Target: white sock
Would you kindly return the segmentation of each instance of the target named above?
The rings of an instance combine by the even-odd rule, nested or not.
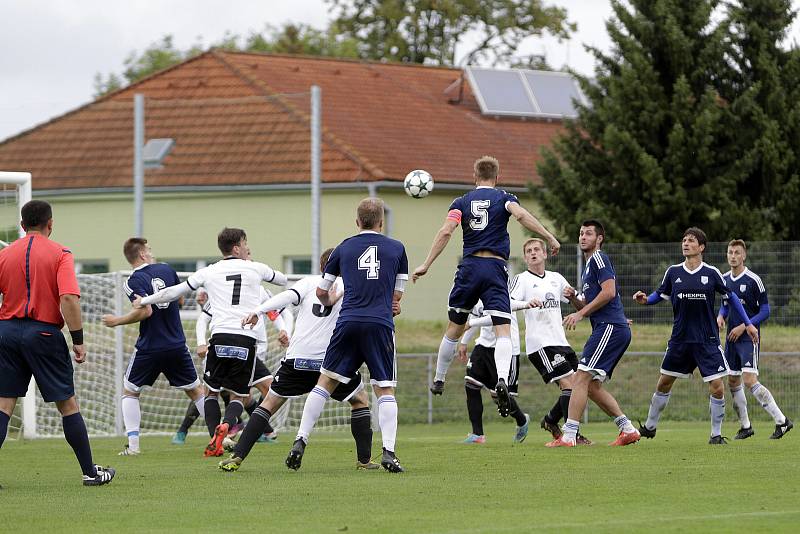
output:
[[[627,433],[631,433],[636,431],[629,419],[623,414],[614,419],[615,424],[616,424],[621,432]]]
[[[440,344],[437,357],[436,366],[435,381],[445,381],[446,374],[455,356],[458,343],[458,340],[451,340],[445,335]]]
[[[206,398],[204,395],[199,397],[194,402],[195,405],[200,415],[199,417],[204,420],[205,418],[205,411],[204,407]]]
[[[718,399],[710,395],[711,430],[711,437],[721,435],[721,429],[725,411],[725,398]]]
[[[784,415],[777,405],[772,395],[768,389],[758,382],[750,389],[752,393],[761,404],[764,409],[772,416],[776,424],[784,424],[786,419]]]
[[[382,441],[383,447],[389,451],[394,452],[398,422],[398,408],[396,400],[393,395],[383,395],[378,400],[378,418],[382,436]]]
[[[303,439],[307,444],[310,433],[314,427],[322,412],[325,404],[330,395],[325,389],[319,386],[315,386],[309,394],[307,398],[304,406],[300,424],[296,439]]]
[[[495,361],[498,378],[504,380],[508,384],[509,375],[512,358],[512,345],[510,337],[499,337],[496,339],[495,350]]]
[[[570,441],[574,443],[576,441],[576,437],[579,430],[580,423],[578,421],[567,418],[562,428],[563,435],[562,438],[563,441]]]
[[[671,396],[671,392],[664,393],[656,391],[653,395],[648,413],[648,416],[644,426],[648,429],[653,430],[657,429],[658,422],[661,414],[667,405]]]
[[[741,384],[739,386],[731,387],[730,391],[733,397],[734,409],[739,419],[742,428],[750,428],[751,424],[748,413],[747,406],[747,401],[744,390]]]
[[[139,451],[139,436],[141,417],[140,403],[138,397],[124,395],[121,400],[123,419],[128,440],[128,445],[131,450]]]

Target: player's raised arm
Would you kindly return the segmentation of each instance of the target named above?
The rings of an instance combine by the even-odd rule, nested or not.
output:
[[[249,312],[248,316],[243,319],[242,326],[249,324],[253,327],[258,321],[258,316],[268,312],[281,310],[290,305],[300,305],[301,296],[296,289],[289,289],[269,298],[253,311]]]
[[[447,245],[455,229],[459,226],[461,217],[461,212],[457,210],[451,210],[448,215],[443,225],[435,236],[430,250],[424,262],[413,271],[411,278],[414,283],[421,277],[425,275],[430,267]]]
[[[102,316],[101,320],[104,325],[108,327],[113,327],[140,322],[148,318],[152,315],[152,308],[149,306],[145,306],[141,308],[133,307],[127,314],[120,316],[116,316],[112,314],[107,314]]]
[[[173,286],[167,287],[147,297],[137,297],[133,302],[134,307],[140,308],[147,305],[165,303],[174,301],[184,296],[188,296],[197,289],[192,287],[187,280],[186,282]]]
[[[525,228],[544,237],[548,241],[548,245],[551,255],[556,256],[560,249],[560,243],[551,232],[549,232],[539,220],[527,210],[516,202],[509,202],[506,207],[513,217]]]

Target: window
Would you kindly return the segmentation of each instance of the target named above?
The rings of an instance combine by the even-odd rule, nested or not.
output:
[[[192,273],[208,265],[217,261],[217,259],[188,259],[184,258],[178,259],[168,259],[156,258],[157,261],[169,264],[175,271]]]
[[[312,265],[310,256],[298,256],[296,257],[285,257],[284,262],[286,274],[312,274]]]
[[[76,274],[90,274],[105,273],[109,272],[109,260],[77,260],[75,263],[75,268]]]

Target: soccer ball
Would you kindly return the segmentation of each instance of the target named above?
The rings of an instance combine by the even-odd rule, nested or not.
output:
[[[407,174],[404,180],[404,188],[406,193],[413,198],[423,198],[433,191],[434,183],[432,176],[426,170],[414,170]]]

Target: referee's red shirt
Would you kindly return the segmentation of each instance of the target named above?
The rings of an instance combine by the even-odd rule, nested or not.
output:
[[[9,246],[0,250],[0,291],[3,295],[2,307],[0,307],[0,320],[15,318],[28,318],[56,325],[60,328],[64,326],[64,320],[60,310],[60,296],[66,294],[81,295],[74,269],[74,260],[70,250],[40,234],[31,234],[17,240]]]

